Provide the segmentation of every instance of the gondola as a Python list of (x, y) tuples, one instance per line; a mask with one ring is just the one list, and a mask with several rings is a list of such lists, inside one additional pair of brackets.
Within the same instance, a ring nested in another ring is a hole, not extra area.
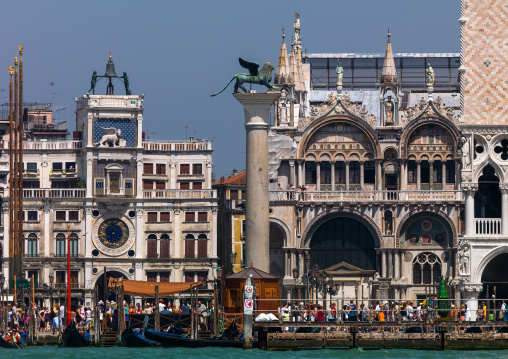
[(26, 341), (26, 333), (20, 333), (21, 339), (17, 344), (11, 343), (7, 341), (1, 336), (0, 337), (0, 347), (11, 349), (18, 349), (18, 347), (21, 348), (23, 347)]
[(123, 331), (121, 336), (122, 344), (127, 347), (153, 347), (158, 345), (159, 344), (155, 341), (154, 341), (147, 339), (143, 336), (136, 335), (131, 332), (127, 329)]
[(85, 347), (90, 346), (91, 341), (86, 339), (80, 334), (78, 330), (75, 326), (73, 322), (62, 332), (62, 339), (61, 346), (68, 347)]
[(145, 332), (145, 338), (161, 343), (162, 346), (167, 347), (186, 347), (191, 348), (214, 347), (218, 347), (243, 348), (243, 342), (235, 340), (209, 339), (190, 339), (182, 335), (174, 334), (147, 329)]

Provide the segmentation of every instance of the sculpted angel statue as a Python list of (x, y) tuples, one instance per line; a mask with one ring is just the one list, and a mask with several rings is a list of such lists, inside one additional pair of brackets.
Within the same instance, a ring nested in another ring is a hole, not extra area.
[(467, 169), (469, 167), (470, 163), (470, 154), (469, 143), (466, 137), (461, 137), (462, 149), (461, 147), (462, 153), (462, 161), (463, 169)]
[(426, 71), (427, 77), (427, 87), (428, 87), (432, 88), (434, 84), (435, 78), (434, 71), (430, 64), (431, 63), (427, 63)]

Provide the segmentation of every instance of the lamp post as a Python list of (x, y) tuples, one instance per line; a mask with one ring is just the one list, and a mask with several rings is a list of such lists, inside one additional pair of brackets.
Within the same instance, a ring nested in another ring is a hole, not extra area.
[(236, 273), (235, 272), (234, 266), (235, 266), (237, 254), (238, 253), (234, 252), (230, 254), (231, 271), (232, 274)]
[(222, 299), (223, 301), (222, 294), (222, 273), (223, 271), (221, 267), (219, 265), (216, 270), (217, 274), (217, 278), (218, 278), (220, 284), (219, 287), (219, 292), (220, 304), (222, 307)]

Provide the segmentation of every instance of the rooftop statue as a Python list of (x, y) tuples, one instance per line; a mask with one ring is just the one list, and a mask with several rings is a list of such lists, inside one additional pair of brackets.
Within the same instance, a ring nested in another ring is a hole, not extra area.
[(432, 88), (434, 84), (435, 78), (434, 71), (430, 64), (431, 63), (427, 63), (426, 71), (427, 77), (427, 87)]
[(92, 92), (92, 94), (95, 94), (95, 89), (97, 81), (98, 75), (97, 76), (97, 71), (94, 71), (91, 80), (91, 87), (88, 92), (88, 93)]
[(267, 61), (262, 68), (258, 73), (258, 69), (260, 65), (256, 62), (246, 61), (239, 57), (239, 62), (241, 66), (249, 70), (249, 74), (241, 73), (235, 75), (222, 90), (216, 93), (211, 95), (211, 97), (215, 96), (223, 92), (229, 85), (232, 81), (236, 79), (236, 82), (234, 88), (234, 93), (239, 93), (238, 88), (242, 89), (245, 93), (250, 92), (242, 85), (245, 83), (264, 85), (269, 89), (278, 89), (278, 87), (274, 86), (270, 83), (272, 79), (272, 72), (274, 68), (273, 64)]
[(119, 77), (122, 79), (123, 79), (124, 84), (126, 93), (126, 95), (132, 95), (132, 93), (129, 87), (130, 85), (130, 83), (126, 72), (123, 72), (123, 76)]

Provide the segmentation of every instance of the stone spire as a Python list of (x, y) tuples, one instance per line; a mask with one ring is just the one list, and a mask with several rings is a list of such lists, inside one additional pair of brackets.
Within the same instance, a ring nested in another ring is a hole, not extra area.
[(274, 84), (281, 85), (293, 84), (293, 77), (291, 74), (290, 66), (288, 58), (287, 50), (285, 42), (285, 34), (283, 29), (282, 41), (279, 58), (276, 72), (274, 82)]
[(391, 43), (390, 38), (391, 35), (388, 28), (388, 38), (385, 56), (382, 72), (381, 81), (382, 84), (398, 83), (398, 79), (394, 60)]

